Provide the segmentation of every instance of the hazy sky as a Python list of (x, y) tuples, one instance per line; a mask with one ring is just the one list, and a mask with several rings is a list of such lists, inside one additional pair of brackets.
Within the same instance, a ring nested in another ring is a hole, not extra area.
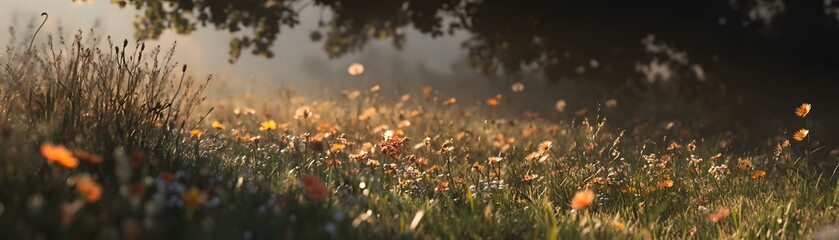
[[(518, 80), (502, 77), (491, 79), (474, 73), (465, 63), (465, 53), (460, 45), (469, 36), (462, 32), (433, 39), (411, 28), (405, 29), (406, 43), (402, 50), (395, 49), (390, 42), (371, 41), (362, 51), (330, 60), (322, 48), (322, 42), (311, 42), (309, 38), (310, 32), (316, 29), (319, 11), (316, 7), (309, 7), (301, 13), (301, 24), (292, 29), (283, 28), (273, 47), (276, 56), (271, 59), (252, 56), (247, 49), (236, 63), (231, 65), (228, 60), (230, 33), (218, 31), (211, 27), (201, 28), (189, 35), (178, 35), (172, 32), (165, 32), (157, 41), (146, 41), (147, 46), (161, 45), (166, 48), (177, 40), (176, 61), (188, 64), (192, 76), (202, 77), (212, 73), (216, 76), (210, 86), (210, 99), (236, 99), (244, 91), (273, 94), (278, 91), (280, 85), (302, 90), (304, 95), (334, 94), (343, 89), (366, 89), (375, 84), (381, 84), (383, 91), (394, 92), (400, 90), (417, 93), (422, 86), (429, 85), (441, 90), (444, 96), (455, 96), (462, 102), (478, 102), (501, 93), (515, 105), (528, 109), (550, 111), (557, 99), (578, 99), (569, 103), (569, 108), (593, 105), (610, 97), (582, 85), (571, 83), (551, 83), (533, 75)], [(88, 30), (99, 19), (98, 33), (110, 36), (118, 42), (125, 39), (133, 40), (133, 22), (136, 12), (133, 8), (121, 9), (116, 5), (103, 0), (90, 3), (74, 4), (67, 0), (0, 0), (0, 25), (4, 28), (11, 26), (24, 27), (33, 20), (36, 26), (41, 22), (40, 12), (49, 12), (50, 18), (38, 38), (43, 41), (48, 33), (54, 33), (59, 25), (64, 27), (66, 34), (72, 34), (78, 29)], [(360, 76), (350, 76), (347, 72), (347, 67), (355, 61), (365, 64), (365, 73)], [(509, 86), (515, 81), (523, 81), (527, 87), (525, 93), (512, 93)], [(4, 30), (0, 34), (0, 45), (8, 44), (9, 33)], [(29, 35), (17, 37), (28, 39)]]
[[(373, 41), (360, 53), (349, 54), (337, 59), (329, 60), (320, 42), (310, 42), (309, 33), (316, 28), (319, 12), (313, 6), (301, 12), (301, 24), (292, 29), (283, 28), (274, 46), (275, 58), (269, 59), (252, 56), (247, 49), (236, 64), (228, 64), (228, 53), (231, 34), (211, 28), (202, 28), (190, 35), (178, 35), (172, 32), (165, 32), (157, 41), (146, 41), (147, 45), (162, 45), (167, 47), (177, 40), (176, 59), (189, 65), (194, 75), (214, 74), (220, 79), (234, 81), (231, 87), (242, 87), (241, 82), (249, 82), (252, 78), (259, 82), (281, 83), (301, 87), (341, 85), (364, 78), (365, 82), (375, 82), (378, 78), (402, 76), (419, 71), (447, 75), (452, 73), (452, 64), (462, 64), (463, 53), (459, 45), (467, 36), (463, 34), (433, 39), (412, 29), (406, 29), (407, 41), (404, 49), (399, 51), (388, 42)], [(4, 29), (10, 26), (23, 27), (33, 20), (39, 24), (41, 20), (40, 12), (48, 12), (50, 17), (38, 39), (44, 39), (47, 33), (54, 32), (59, 25), (64, 27), (68, 35), (78, 29), (90, 29), (98, 19), (101, 25), (97, 30), (100, 34), (109, 35), (115, 40), (133, 39), (133, 20), (137, 11), (132, 8), (121, 9), (107, 1), (96, 1), (85, 3), (73, 3), (69, 0), (0, 0), (0, 24)], [(365, 75), (354, 77), (347, 74), (346, 69), (352, 62), (362, 62), (366, 67)], [(0, 36), (0, 40), (4, 44), (8, 43), (8, 32), (4, 30)]]

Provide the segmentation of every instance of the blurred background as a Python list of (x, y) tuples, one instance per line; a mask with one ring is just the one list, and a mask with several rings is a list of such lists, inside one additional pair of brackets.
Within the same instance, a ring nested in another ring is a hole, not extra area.
[[(418, 94), (421, 87), (430, 86), (465, 103), (480, 103), (501, 93), (505, 114), (519, 115), (528, 110), (555, 120), (595, 114), (607, 115), (617, 126), (629, 129), (638, 128), (641, 123), (664, 124), (676, 123), (692, 127), (698, 133), (725, 133), (759, 139), (796, 130), (790, 129), (794, 108), (804, 102), (813, 103), (814, 130), (828, 140), (838, 124), (835, 81), (839, 80), (839, 0), (818, 0), (596, 1), (568, 2), (559, 1), (447, 0), (344, 1), (338, 0), (166, 0), (103, 1), (57, 0), (0, 0), (0, 26), (15, 27), (16, 42), (27, 42), (43, 19), (39, 14), (46, 11), (50, 16), (38, 38), (44, 40), (48, 34), (68, 37), (80, 29), (111, 37), (116, 43), (126, 39), (167, 47), (177, 41), (176, 59), (189, 65), (193, 76), (214, 75), (210, 99), (236, 98), (246, 93), (271, 101), (280, 88), (293, 88), (299, 95), (340, 99), (342, 89), (365, 89), (378, 84), (394, 98), (406, 93)], [(355, 62), (364, 65), (363, 74), (351, 75), (347, 68)], [(11, 33), (5, 30), (0, 36), (2, 42), (12, 44)], [(568, 110), (558, 111), (556, 102), (563, 100)]]

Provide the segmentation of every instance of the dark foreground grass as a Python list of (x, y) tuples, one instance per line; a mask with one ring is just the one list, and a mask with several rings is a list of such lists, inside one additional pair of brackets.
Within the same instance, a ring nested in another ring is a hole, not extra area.
[[(213, 106), (201, 105), (205, 84), (184, 76), (187, 67), (170, 62), (172, 53), (134, 43), (99, 43), (93, 35), (50, 41), (30, 51), (9, 46), (2, 60), (0, 129), (0, 233), (9, 238), (152, 239), (158, 238), (259, 239), (499, 238), (528, 239), (779, 238), (834, 237), (839, 191), (832, 175), (808, 167), (814, 150), (807, 139), (789, 142), (782, 136), (760, 149), (733, 149), (725, 135), (693, 139), (679, 139), (679, 126), (662, 126), (653, 130), (662, 134), (628, 133), (608, 126), (606, 119), (596, 116), (570, 118), (566, 121), (552, 121), (530, 114), (524, 117), (503, 118), (494, 113), (495, 106), (456, 103), (451, 96), (429, 89), (410, 91), (398, 101), (383, 101), (378, 88), (345, 93), (344, 98), (309, 100), (286, 93), (260, 102), (229, 99)], [(572, 197), (585, 189), (595, 192), (595, 199), (572, 206)], [(196, 114), (197, 109), (215, 109), (209, 114)]]

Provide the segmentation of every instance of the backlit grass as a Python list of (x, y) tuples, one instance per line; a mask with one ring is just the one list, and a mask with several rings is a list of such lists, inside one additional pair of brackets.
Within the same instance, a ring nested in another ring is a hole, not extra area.
[[(472, 238), (554, 239), (659, 238), (803, 238), (837, 223), (839, 194), (834, 177), (809, 167), (813, 151), (824, 151), (811, 145), (807, 131), (779, 136), (760, 149), (735, 149), (725, 134), (691, 138), (680, 137), (681, 126), (665, 125), (646, 131), (627, 132), (609, 125), (609, 121), (595, 111), (582, 112), (554, 121), (531, 112), (523, 116), (503, 116), (496, 111), (503, 96), (497, 96), (482, 103), (457, 102), (457, 95), (428, 88), (407, 90), (401, 98), (387, 101), (380, 86), (347, 91), (342, 98), (308, 99), (288, 93), (261, 99), (227, 99), (214, 103), (203, 103), (206, 81), (193, 81), (186, 66), (169, 61), (174, 53), (138, 43), (101, 41), (80, 33), (72, 40), (52, 39), (27, 51), (12, 43), (2, 58), (0, 126), (0, 232), (11, 238), (208, 238), (219, 239)], [(808, 117), (819, 114), (818, 105), (806, 105), (784, 117), (801, 119), (801, 125), (789, 129), (807, 128)]]

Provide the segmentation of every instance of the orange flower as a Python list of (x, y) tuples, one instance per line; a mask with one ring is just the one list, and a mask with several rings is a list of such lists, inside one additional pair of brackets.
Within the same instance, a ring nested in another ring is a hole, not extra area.
[(40, 148), (42, 156), (48, 160), (48, 162), (52, 162), (60, 166), (68, 169), (72, 169), (78, 167), (79, 163), (77, 158), (73, 157), (72, 153), (68, 149), (63, 146), (59, 145), (54, 145), (50, 143), (43, 143)]
[(750, 159), (746, 158), (745, 158), (738, 160), (738, 166), (741, 170), (745, 170), (749, 169), (753, 167), (753, 165)]
[(489, 164), (496, 164), (502, 161), (504, 159), (501, 157), (490, 157), (488, 158)]
[(453, 97), (448, 99), (443, 103), (444, 106), (448, 106), (456, 103), (457, 99)]
[(327, 198), (328, 190), (324, 182), (319, 179), (316, 175), (312, 174), (306, 174), (301, 178), (301, 182), (305, 190), (310, 198), (314, 200), (324, 202)]
[(751, 176), (752, 179), (758, 179), (764, 177), (766, 174), (767, 173), (763, 170), (757, 170), (753, 172)]
[(809, 130), (805, 129), (802, 128), (794, 134), (793, 138), (798, 141), (803, 141), (807, 136), (809, 132)]
[(190, 131), (190, 135), (193, 137), (200, 139), (202, 135), (202, 132), (201, 131), (197, 129), (194, 129)]
[(422, 91), (423, 97), (427, 99), (431, 94), (433, 90), (430, 86), (424, 86), (421, 91)]
[(670, 179), (666, 179), (659, 183), (658, 182), (658, 187), (664, 189), (672, 187), (674, 185), (674, 181)]
[(523, 128), (522, 132), (522, 136), (526, 138), (534, 134), (539, 129), (534, 125), (529, 125), (524, 128)]
[(194, 187), (190, 187), (189, 189), (184, 192), (181, 196), (187, 208), (191, 210), (198, 208), (200, 204), (204, 203), (205, 202), (207, 198), (206, 194), (199, 190), (198, 188)]
[(540, 176), (536, 174), (526, 174), (522, 176), (522, 182), (527, 183), (537, 179)]
[(727, 208), (723, 208), (709, 215), (709, 221), (713, 222), (711, 223), (716, 223), (726, 218), (730, 215), (730, 210)]
[(500, 101), (499, 103), (498, 99), (494, 98), (490, 98), (486, 100), (487, 104), (490, 106), (495, 107), (499, 106)]
[(102, 194), (102, 190), (101, 186), (94, 181), (92, 179), (89, 175), (83, 175), (77, 180), (76, 187), (77, 190), (83, 197), (87, 202), (92, 203), (97, 202), (100, 198)]
[(365, 121), (369, 119), (375, 115), (377, 111), (375, 107), (371, 107), (367, 109), (364, 112), (358, 116), (358, 119), (362, 121)]
[(442, 180), (437, 186), (436, 190), (439, 191), (445, 191), (449, 189), (449, 182), (446, 180)]
[(576, 192), (574, 196), (571, 201), (571, 207), (576, 210), (584, 209), (585, 208), (591, 205), (595, 197), (595, 193), (592, 190), (587, 189), (580, 191)]
[(811, 108), (811, 104), (807, 103), (803, 103), (803, 104), (795, 109), (795, 114), (800, 117), (804, 118), (810, 112)]
[(160, 178), (165, 181), (165, 182), (170, 183), (174, 181), (175, 177), (172, 173), (168, 172), (163, 172), (160, 174)]

